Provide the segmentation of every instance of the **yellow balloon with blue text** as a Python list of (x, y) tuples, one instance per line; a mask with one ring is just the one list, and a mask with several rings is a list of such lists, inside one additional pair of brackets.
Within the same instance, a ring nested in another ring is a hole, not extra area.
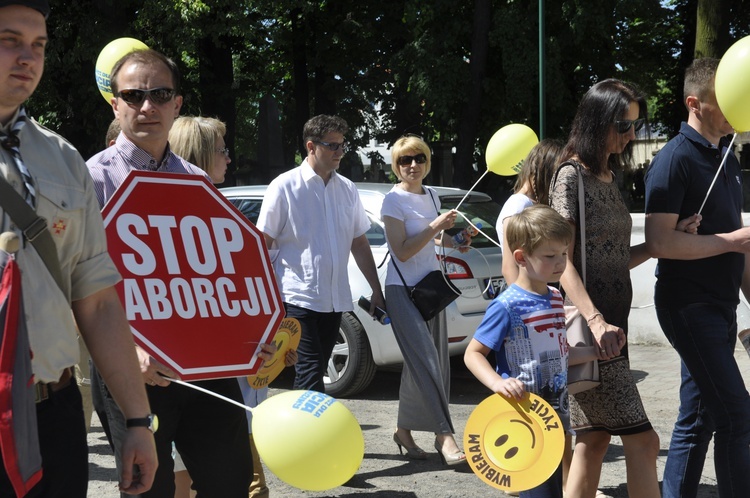
[(509, 176), (516, 175), (520, 170), (523, 161), (531, 150), (539, 141), (535, 132), (526, 125), (518, 124), (509, 124), (498, 130), (491, 138), (486, 148), (485, 155), (488, 170), (500, 176)]
[(145, 43), (133, 38), (124, 37), (112, 41), (105, 46), (100, 53), (97, 59), (95, 69), (95, 79), (100, 92), (107, 103), (110, 104), (113, 97), (111, 90), (110, 77), (111, 70), (117, 61), (130, 52), (137, 50), (144, 50), (149, 48)]
[(750, 131), (750, 36), (746, 36), (733, 44), (722, 57), (715, 75), (715, 92), (718, 105), (727, 120), (738, 133)]
[(339, 401), (325, 394), (314, 391), (293, 390), (272, 396), (252, 410), (252, 433), (259, 455), (270, 471), (287, 484), (303, 490), (322, 491), (341, 486), (354, 476), (364, 457), (364, 440), (360, 426), (353, 414)]

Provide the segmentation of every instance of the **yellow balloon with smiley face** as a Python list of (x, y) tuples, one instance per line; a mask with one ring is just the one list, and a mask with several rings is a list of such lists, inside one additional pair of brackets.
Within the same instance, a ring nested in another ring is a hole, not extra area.
[(539, 396), (528, 392), (520, 403), (495, 393), (483, 401), (473, 411), (467, 422), (464, 434), (464, 446), (469, 464), (475, 474), (487, 484), (503, 491), (523, 491), (534, 488), (548, 479), (558, 467), (562, 458), (565, 441), (565, 430), (559, 417), (553, 408)]

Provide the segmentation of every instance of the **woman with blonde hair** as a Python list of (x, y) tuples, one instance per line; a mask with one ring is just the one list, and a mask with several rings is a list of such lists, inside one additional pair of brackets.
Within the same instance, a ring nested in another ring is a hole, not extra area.
[(450, 371), (445, 310), (426, 322), (409, 297), (409, 287), (414, 286), (431, 271), (440, 269), (435, 250), (435, 244), (453, 248), (451, 237), (440, 233), (454, 226), (457, 213), (454, 209), (440, 214), (440, 199), (436, 192), (422, 183), (430, 170), (431, 149), (422, 139), (414, 136), (406, 136), (397, 140), (391, 150), (393, 174), (401, 181), (385, 196), (381, 210), (389, 250), (391, 254), (385, 284), (385, 297), (393, 331), (404, 359), (399, 396), (397, 429), (392, 438), (400, 450), (405, 447), (407, 459), (425, 459), (428, 455), (414, 441), (412, 431), (428, 431), (435, 434), (434, 445), (445, 465), (466, 463), (466, 456), (457, 444), (449, 411)]
[(183, 116), (176, 119), (169, 133), (169, 144), (172, 151), (189, 162), (206, 171), (214, 184), (224, 183), (227, 167), (231, 160), (224, 139), (226, 132), (226, 125), (218, 119), (206, 117)]

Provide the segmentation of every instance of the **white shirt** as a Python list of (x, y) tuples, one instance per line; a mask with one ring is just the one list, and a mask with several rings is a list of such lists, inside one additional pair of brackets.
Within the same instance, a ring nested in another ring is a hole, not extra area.
[(533, 205), (533, 201), (524, 194), (516, 193), (509, 197), (502, 207), (496, 223), (496, 229), (502, 253), (502, 246), (504, 237), (503, 222), (505, 219), (519, 213), (529, 206)]
[[(438, 215), (440, 204), (439, 197), (435, 191), (424, 185), (425, 194), (410, 193), (398, 187), (394, 187), (385, 197), (381, 209), (381, 218), (388, 216), (404, 222), (406, 238), (411, 238), (424, 230)], [(439, 269), (434, 242), (430, 241), (416, 254), (404, 262), (396, 260), (395, 262), (407, 286), (414, 286), (431, 271)], [(405, 285), (394, 267), (394, 259), (392, 250), (389, 241), (388, 246), (391, 252), (385, 285)]]
[(370, 224), (353, 182), (334, 172), (326, 185), (305, 159), (300, 166), (280, 175), (271, 182), (264, 197), (256, 227), (274, 239), (278, 255), (273, 262), (284, 302), (318, 312), (340, 312), (353, 310), (353, 302), (348, 277), (348, 262), (353, 240), (367, 232)]

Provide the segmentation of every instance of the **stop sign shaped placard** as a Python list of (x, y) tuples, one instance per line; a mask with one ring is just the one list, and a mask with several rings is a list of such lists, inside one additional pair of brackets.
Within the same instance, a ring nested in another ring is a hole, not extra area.
[(285, 315), (273, 268), (262, 235), (206, 178), (195, 175), (156, 173), (132, 171), (102, 211), (110, 254), (123, 278), (117, 287), (136, 342), (153, 356), (179, 373), (185, 381), (256, 374), (262, 363), (255, 357), (259, 343), (270, 341)]

